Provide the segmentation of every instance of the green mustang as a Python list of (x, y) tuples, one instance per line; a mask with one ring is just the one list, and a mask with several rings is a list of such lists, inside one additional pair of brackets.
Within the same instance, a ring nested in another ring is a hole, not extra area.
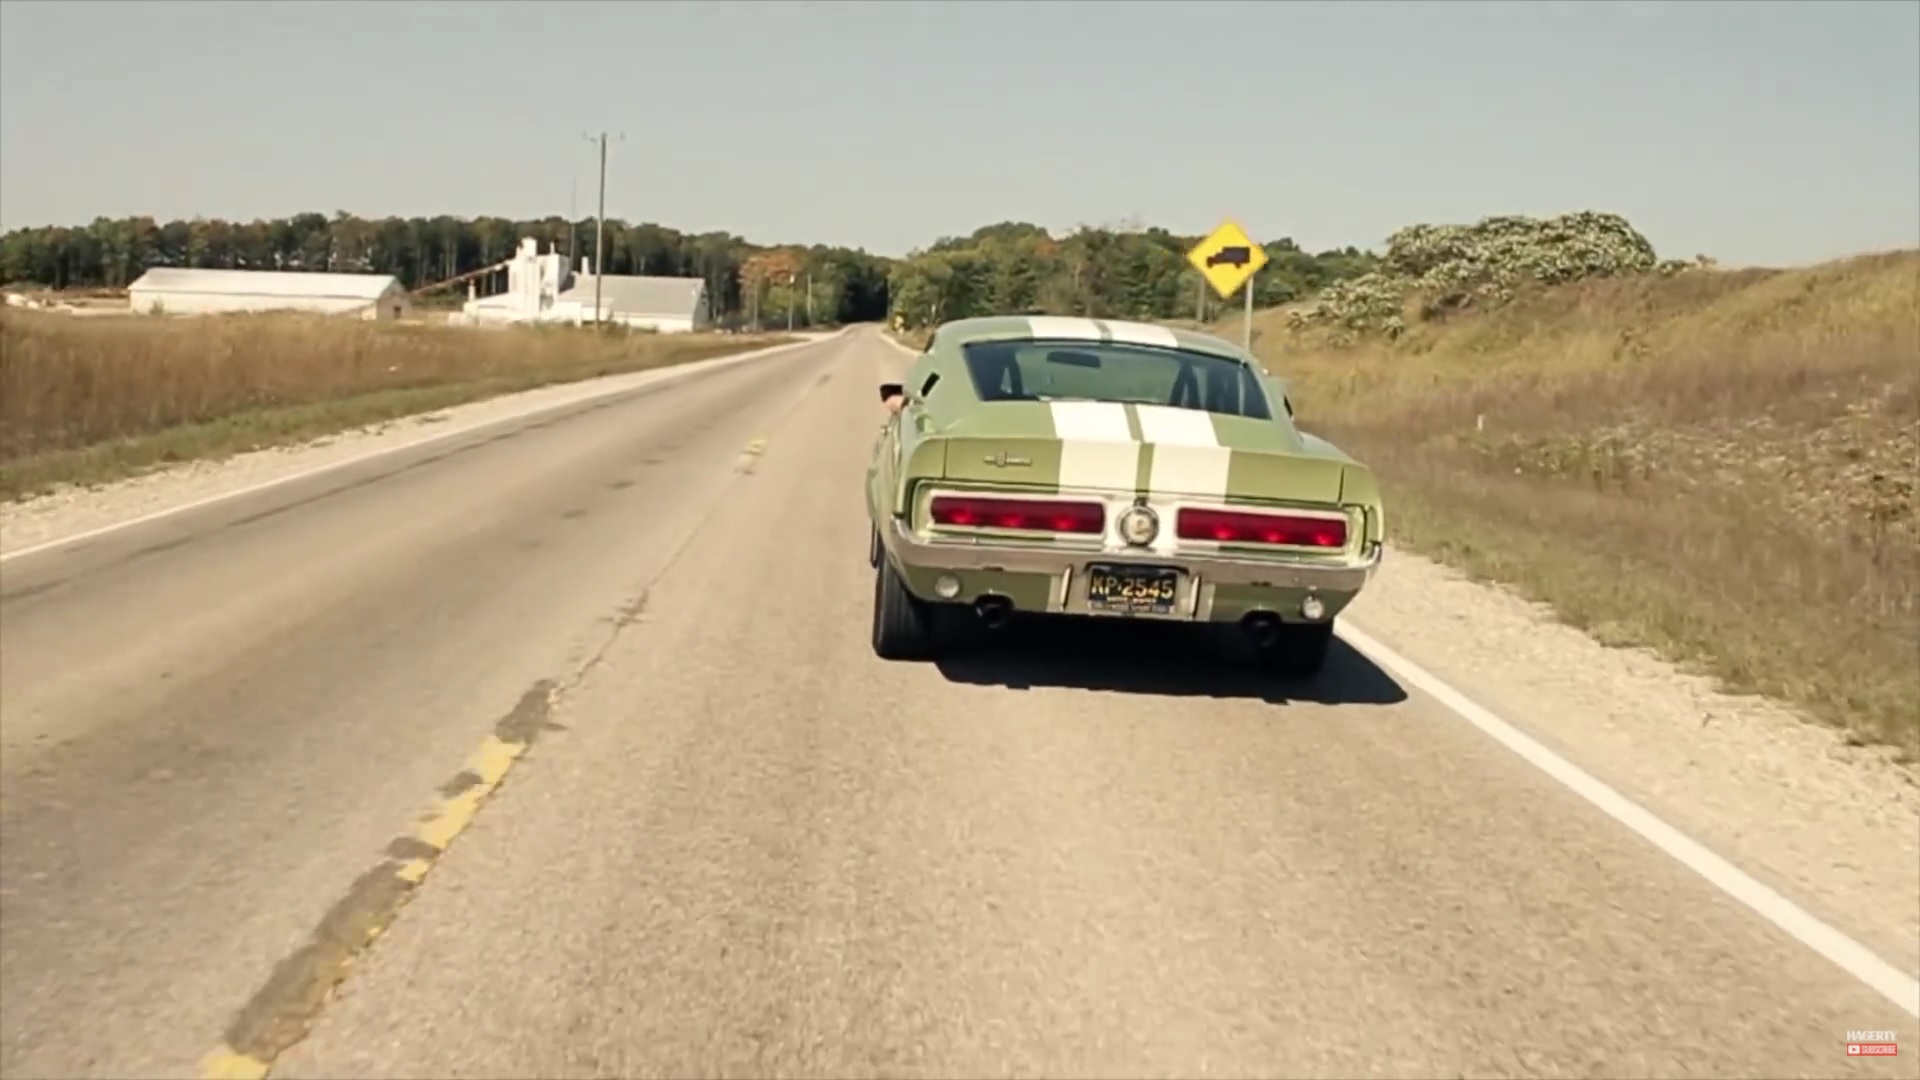
[(1262, 371), (1247, 353), (1222, 339), (1151, 324), (1042, 315), (962, 319), (942, 324), (900, 383), (882, 383), (879, 392), (891, 411), (868, 464), (867, 493), (876, 579), (872, 618), (873, 648), (884, 659), (921, 658), (932, 653), (931, 619), (938, 611), (969, 608), (991, 629), (1018, 612), (1239, 624), (1279, 675), (1306, 678), (1320, 671), (1337, 616), (1369, 581), (1382, 555), (1383, 511), (1374, 474), (1330, 443), (1296, 429), (1283, 381)]

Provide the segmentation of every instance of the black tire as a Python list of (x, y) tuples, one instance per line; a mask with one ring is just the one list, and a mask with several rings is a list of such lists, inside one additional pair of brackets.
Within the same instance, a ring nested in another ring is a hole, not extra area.
[(909, 593), (889, 562), (881, 558), (875, 573), (875, 589), (872, 614), (872, 646), (877, 656), (890, 660), (909, 660), (926, 658), (931, 652), (931, 623), (929, 605)]
[(1334, 637), (1333, 620), (1318, 623), (1283, 624), (1277, 639), (1263, 650), (1263, 659), (1270, 670), (1281, 678), (1289, 680), (1308, 680), (1317, 676), (1323, 668)]

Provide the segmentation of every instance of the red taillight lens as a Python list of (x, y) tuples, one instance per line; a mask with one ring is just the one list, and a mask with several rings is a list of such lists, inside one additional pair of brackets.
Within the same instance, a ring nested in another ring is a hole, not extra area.
[(1245, 543), (1330, 548), (1344, 548), (1347, 538), (1347, 523), (1341, 519), (1200, 509), (1181, 509), (1178, 514), (1176, 532), (1181, 539), (1206, 540), (1228, 543)]
[(1012, 529), (1087, 534), (1102, 533), (1105, 528), (1105, 509), (1100, 503), (938, 496), (932, 500), (931, 513), (935, 524), (946, 526)]

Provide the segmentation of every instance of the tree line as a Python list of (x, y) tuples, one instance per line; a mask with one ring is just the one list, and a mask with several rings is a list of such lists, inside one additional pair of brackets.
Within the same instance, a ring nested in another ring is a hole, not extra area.
[[(0, 236), (0, 281), (62, 289), (122, 289), (152, 267), (212, 268), (392, 274), (410, 291), (478, 271), (512, 256), (524, 236), (539, 239), (543, 249), (574, 252), (576, 265), (595, 252), (595, 221), (570, 222), (560, 217), (521, 221), (496, 216), (365, 219), (342, 211), (330, 216), (312, 212), (248, 222), (202, 219), (159, 222), (150, 217), (98, 218), (88, 226), (19, 228)], [(818, 245), (759, 245), (725, 232), (691, 234), (658, 224), (606, 219), (604, 229), (605, 258), (593, 263), (608, 274), (696, 277), (706, 279), (715, 317), (734, 322), (757, 318), (769, 325), (785, 324), (790, 302), (797, 324), (872, 320), (886, 315), (889, 260), (859, 250)], [(465, 297), (463, 282), (445, 291), (452, 300)]]
[[(761, 245), (726, 232), (685, 233), (664, 225), (608, 219), (605, 224), (606, 273), (704, 277), (719, 321), (784, 326), (791, 310), (795, 326), (891, 318), (909, 328), (980, 313), (1021, 312), (1136, 318), (1211, 318), (1223, 307), (1186, 260), (1186, 251), (1201, 238), (1154, 228), (1080, 228), (1058, 238), (1033, 223), (1003, 221), (893, 259), (833, 245)], [(478, 271), (511, 256), (523, 236), (537, 238), (545, 248), (592, 255), (595, 223), (554, 217), (520, 221), (497, 216), (366, 219), (342, 211), (330, 216), (315, 212), (248, 222), (202, 219), (160, 222), (150, 217), (100, 218), (85, 226), (20, 228), (0, 236), (0, 281), (59, 289), (124, 288), (150, 267), (177, 267), (387, 273), (412, 291)], [(1271, 263), (1254, 281), (1257, 307), (1290, 303), (1372, 270), (1378, 257), (1352, 247), (1310, 254), (1288, 238), (1266, 244)], [(450, 301), (465, 296), (463, 282), (442, 293)]]
[[(1187, 252), (1204, 237), (1176, 234), (1162, 228), (1118, 229), (1082, 227), (1058, 239), (1040, 226), (1022, 222), (1005, 222), (976, 229), (970, 236), (944, 238), (893, 263), (888, 283), (894, 319), (909, 330), (977, 314), (1018, 312), (1137, 319), (1213, 319), (1230, 301), (1221, 301), (1187, 260)], [(1299, 301), (1335, 283), (1367, 274), (1379, 263), (1376, 255), (1351, 247), (1310, 254), (1289, 237), (1263, 243), (1271, 262), (1253, 279), (1255, 307), (1273, 307)]]

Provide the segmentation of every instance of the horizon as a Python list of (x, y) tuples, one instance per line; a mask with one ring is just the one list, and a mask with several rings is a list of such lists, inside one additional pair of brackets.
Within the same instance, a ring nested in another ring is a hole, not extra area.
[[(1621, 214), (1668, 259), (1708, 255), (1727, 267), (1791, 267), (1920, 244), (1920, 5), (1864, 2), (1721, 4), (1123, 4), (1087, 26), (1084, 4), (708, 3), (634, 6), (389, 3), (380, 9), (390, 36), (365, 36), (340, 3), (8, 3), (0, 12), (0, 229), (83, 226), (97, 217), (248, 221), (345, 210), (360, 218), (499, 216), (521, 221), (594, 215), (596, 162), (582, 130), (604, 120), (610, 131), (606, 217), (694, 234), (723, 230), (758, 246), (827, 245), (893, 258), (1001, 221), (1030, 221), (1058, 237), (1078, 227), (1156, 227), (1196, 236), (1233, 217), (1262, 240), (1289, 236), (1311, 253), (1350, 247), (1377, 252), (1398, 227), (1591, 210)], [(992, 76), (970, 59), (1009, 40), (1057, 41), (1098, 39), (1100, 63), (1035, 63)], [(303, 56), (354, 57), (382, 78), (308, 79), (286, 80), (285, 48), (225, 52), (219, 42), (293, 37)], [(1286, 42), (1250, 51), (1267, 111), (1240, 109), (1217, 95), (1240, 42)], [(585, 39), (529, 49), (526, 20), (538, 12), (544, 25), (595, 26)], [(515, 96), (485, 89), (533, 56), (544, 79)], [(726, 72), (700, 48), (636, 46), (653, 37), (723, 42)], [(1288, 171), (1296, 153), (1339, 166)], [(1167, 40), (1202, 46), (1172, 56)], [(991, 168), (997, 149), (1018, 168)]]

